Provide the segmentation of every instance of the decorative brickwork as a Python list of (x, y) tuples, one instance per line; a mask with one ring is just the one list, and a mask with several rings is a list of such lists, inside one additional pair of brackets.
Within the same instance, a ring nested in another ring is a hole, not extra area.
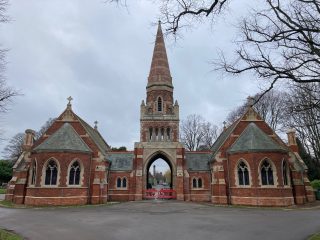
[(38, 141), (34, 142), (34, 131), (27, 129), (23, 147), (24, 151), (13, 168), (13, 177), (8, 185), (6, 199), (15, 203), (31, 205), (66, 205), (99, 204), (108, 201), (132, 201), (146, 198), (148, 172), (152, 163), (160, 158), (166, 161), (170, 167), (172, 175), (171, 187), (178, 200), (211, 202), (215, 204), (229, 204), (263, 206), (287, 206), (315, 201), (315, 197), (307, 177), (307, 168), (298, 153), (294, 130), (288, 131), (288, 146), (282, 141), (254, 110), (250, 104), (244, 115), (229, 127), (226, 126), (210, 151), (202, 152), (187, 152), (179, 139), (179, 104), (173, 97), (173, 86), (160, 22), (159, 23), (146, 90), (146, 101), (142, 101), (140, 108), (140, 142), (135, 142), (134, 151), (113, 152), (98, 131), (97, 122), (93, 128), (73, 112), (70, 96), (66, 109)]

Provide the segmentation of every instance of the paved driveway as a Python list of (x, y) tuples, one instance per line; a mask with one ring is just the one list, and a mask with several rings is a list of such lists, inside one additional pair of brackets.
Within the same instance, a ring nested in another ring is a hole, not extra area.
[(17, 232), (31, 240), (51, 240), (55, 239), (62, 240), (66, 239), (77, 240), (88, 239), (98, 240), (103, 239), (116, 240), (168, 240), (182, 239), (187, 240), (203, 239), (210, 240), (257, 239), (261, 240), (270, 239), (274, 240), (281, 239), (299, 240), (306, 239), (310, 233), (320, 231), (320, 210), (281, 210), (226, 207), (216, 207), (209, 205), (172, 201), (147, 201), (145, 202), (131, 202), (106, 206), (90, 206), (75, 208), (12, 209), (0, 208), (0, 226)]

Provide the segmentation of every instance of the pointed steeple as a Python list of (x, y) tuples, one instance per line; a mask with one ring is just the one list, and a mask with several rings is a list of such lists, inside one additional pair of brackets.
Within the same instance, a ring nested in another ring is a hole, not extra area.
[(155, 44), (153, 54), (151, 66), (149, 75), (148, 80), (148, 86), (146, 87), (150, 87), (155, 84), (158, 85), (162, 85), (163, 84), (171, 87), (172, 85), (172, 80), (170, 72), (168, 60), (162, 31), (161, 27), (161, 23), (159, 20)]

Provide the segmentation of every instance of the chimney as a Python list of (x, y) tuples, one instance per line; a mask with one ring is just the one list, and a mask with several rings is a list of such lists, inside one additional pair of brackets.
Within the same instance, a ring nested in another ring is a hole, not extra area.
[(291, 128), (293, 129), (290, 129), (287, 131), (288, 143), (289, 148), (294, 152), (298, 152), (298, 148), (296, 140), (296, 136), (295, 131), (296, 133), (295, 129)]
[(35, 131), (30, 129), (27, 129), (25, 132), (25, 136), (23, 146), (23, 150), (26, 151), (30, 150), (32, 147), (34, 143)]

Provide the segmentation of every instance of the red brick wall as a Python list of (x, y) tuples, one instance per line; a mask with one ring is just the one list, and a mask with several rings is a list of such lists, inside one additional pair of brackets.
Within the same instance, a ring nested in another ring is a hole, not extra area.
[[(197, 172), (194, 171), (190, 172), (189, 173), (189, 183), (188, 181), (190, 192), (189, 191), (190, 197), (190, 201), (197, 201), (195, 202), (205, 201), (207, 202), (211, 200), (211, 179), (210, 172), (205, 172), (201, 171)], [(202, 180), (202, 188), (193, 188), (193, 180), (194, 178), (197, 179), (201, 178)]]
[[(126, 172), (120, 171), (119, 172), (111, 171), (109, 177), (109, 183), (108, 181), (109, 186), (109, 190), (108, 194), (109, 198), (109, 201), (127, 201), (131, 200), (130, 197), (130, 190), (133, 186), (133, 179), (134, 178), (130, 177), (130, 172)], [(117, 178), (119, 178), (120, 177), (121, 179), (126, 178), (127, 180), (127, 187), (125, 188), (117, 188)]]

